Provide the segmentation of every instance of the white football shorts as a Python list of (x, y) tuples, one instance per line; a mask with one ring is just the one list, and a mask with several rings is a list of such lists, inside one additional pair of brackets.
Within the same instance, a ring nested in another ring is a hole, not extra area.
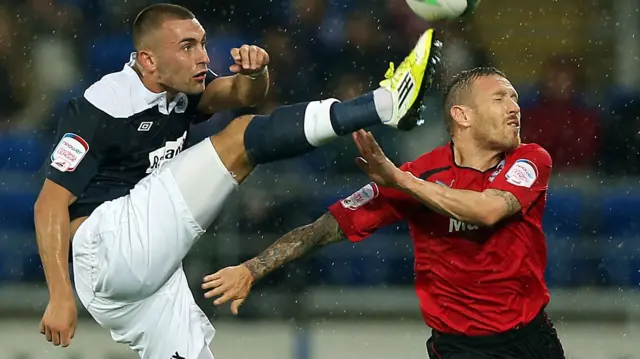
[(140, 181), (128, 195), (105, 203), (98, 207), (79, 228), (72, 240), (74, 280), (77, 293), (84, 306), (99, 324), (109, 329), (114, 340), (128, 345), (144, 359), (168, 359), (172, 358), (213, 359), (209, 346), (215, 331), (209, 320), (195, 303), (182, 268), (182, 261), (196, 241), (216, 217), (228, 197), (239, 185), (223, 164), (208, 137), (164, 164), (157, 170)]

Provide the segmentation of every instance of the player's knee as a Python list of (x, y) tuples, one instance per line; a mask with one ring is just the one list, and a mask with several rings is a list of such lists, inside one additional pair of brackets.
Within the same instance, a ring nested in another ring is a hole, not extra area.
[(211, 140), (218, 151), (228, 148), (244, 148), (244, 134), (249, 124), (255, 116), (253, 115), (244, 115), (236, 118), (220, 132), (210, 137)]
[(242, 129), (244, 131), (252, 120), (255, 118), (255, 115), (243, 115), (236, 118), (231, 122), (230, 126), (234, 126), (238, 129)]
[(234, 119), (224, 130), (210, 138), (211, 141), (220, 159), (227, 169), (232, 173), (238, 182), (242, 182), (249, 174), (253, 170), (253, 166), (247, 156), (245, 145), (245, 133), (249, 124), (253, 121), (255, 115), (244, 115)]
[(243, 115), (233, 119), (222, 131), (211, 137), (211, 139), (218, 138), (225, 138), (238, 137), (242, 138), (245, 131), (249, 124), (253, 119), (256, 115)]

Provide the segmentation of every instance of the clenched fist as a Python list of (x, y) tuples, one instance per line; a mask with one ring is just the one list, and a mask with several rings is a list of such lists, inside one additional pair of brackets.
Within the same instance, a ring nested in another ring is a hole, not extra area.
[(62, 299), (50, 300), (47, 306), (40, 325), (40, 333), (45, 335), (46, 339), (55, 346), (61, 346), (66, 347), (70, 344), (71, 340), (74, 336), (77, 322), (77, 310), (75, 300), (71, 297)]
[(231, 55), (235, 63), (229, 67), (231, 72), (246, 75), (250, 75), (259, 73), (269, 64), (269, 54), (263, 49), (254, 45), (247, 45), (246, 44), (238, 48), (231, 49)]

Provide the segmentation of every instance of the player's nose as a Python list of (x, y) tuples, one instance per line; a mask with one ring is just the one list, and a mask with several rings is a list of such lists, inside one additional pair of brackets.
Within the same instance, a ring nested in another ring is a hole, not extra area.
[(207, 65), (210, 63), (210, 59), (207, 52), (205, 48), (204, 48), (200, 51), (200, 55), (198, 58), (198, 64), (203, 64)]
[(521, 109), (519, 105), (515, 100), (510, 100), (512, 101), (509, 101), (508, 111), (509, 115), (515, 115), (519, 114)]

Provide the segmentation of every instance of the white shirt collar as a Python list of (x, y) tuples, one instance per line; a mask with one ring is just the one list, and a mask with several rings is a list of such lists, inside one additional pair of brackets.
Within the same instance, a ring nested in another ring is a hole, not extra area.
[(130, 76), (135, 77), (134, 83), (135, 83), (137, 93), (149, 107), (158, 106), (161, 113), (168, 115), (173, 109), (177, 113), (184, 113), (188, 103), (187, 95), (181, 92), (177, 94), (167, 106), (167, 96), (166, 91), (164, 92), (156, 93), (149, 90), (142, 82), (138, 74), (133, 68), (136, 58), (136, 53), (132, 51), (129, 62), (124, 65), (123, 72)]

